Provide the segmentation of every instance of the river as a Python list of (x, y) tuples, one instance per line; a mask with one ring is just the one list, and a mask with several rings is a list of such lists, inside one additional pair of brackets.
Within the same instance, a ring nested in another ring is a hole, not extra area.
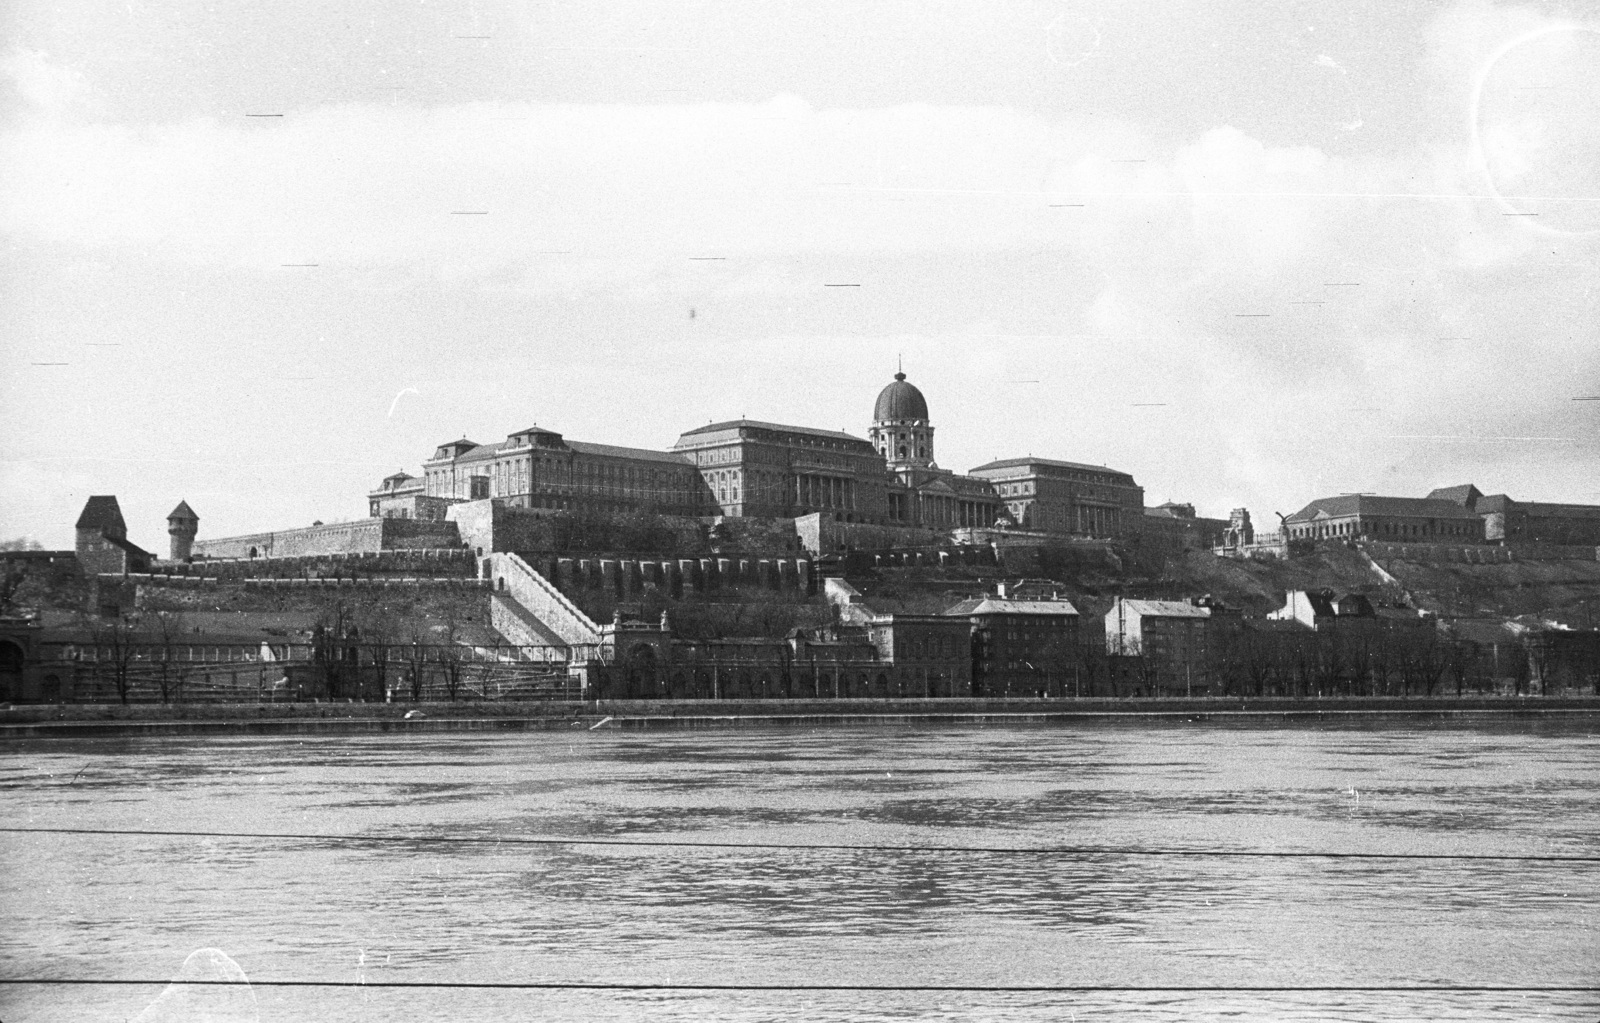
[[(1528, 989), (1600, 985), (1600, 862), (1219, 856), (1222, 851), (1533, 856), (1600, 856), (1600, 742), (1592, 722), (1480, 726), (1246, 727), (1209, 725), (678, 730), (269, 737), (16, 740), (0, 746), (0, 801), (7, 827), (359, 836), (367, 840), (1, 832), (0, 968), (5, 978), (171, 979), (196, 949), (219, 949), (252, 981), (252, 988), (0, 984), (4, 1022), (132, 1020), (191, 1018), (197, 1001), (225, 1020), (1050, 1020), (1596, 1020), (1600, 993)], [(1099, 987), (1096, 991), (623, 990), (382, 988), (384, 982)], [(512, 844), (542, 835), (603, 839), (727, 841), (852, 849)], [(1227, 991), (1220, 988), (1400, 988), (1386, 991)], [(275, 987), (283, 979), (353, 982), (345, 988)], [(1520, 991), (1414, 991), (1416, 987), (1517, 987)], [(1095, 852), (1028, 852), (1041, 846), (1091, 847)]]

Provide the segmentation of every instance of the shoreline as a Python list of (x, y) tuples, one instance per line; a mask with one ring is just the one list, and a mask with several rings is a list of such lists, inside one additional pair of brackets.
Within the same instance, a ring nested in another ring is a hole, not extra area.
[(1377, 722), (1475, 725), (1503, 721), (1600, 724), (1600, 697), (1423, 697), (1425, 698), (1383, 697), (1288, 699), (1205, 698), (1144, 700), (956, 699), (704, 701), (563, 701), (516, 703), (337, 704), (326, 703), (240, 704), (33, 705), (0, 709), (0, 739), (156, 736), (350, 734), (529, 731), (586, 728), (642, 730), (847, 726), (909, 727), (928, 726), (1174, 725), (1184, 723), (1335, 726)]

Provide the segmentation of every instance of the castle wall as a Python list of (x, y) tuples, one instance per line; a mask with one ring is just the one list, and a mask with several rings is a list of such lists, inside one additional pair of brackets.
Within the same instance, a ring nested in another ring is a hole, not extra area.
[(830, 513), (814, 513), (793, 519), (794, 530), (803, 548), (814, 554), (832, 553), (849, 550), (864, 551), (884, 551), (900, 548), (929, 546), (947, 538), (945, 534), (929, 529), (836, 521)]
[(366, 519), (358, 521), (195, 541), (193, 551), (194, 557), (217, 558), (277, 558), (377, 552), (388, 549), (413, 549), (457, 546), (458, 535), (453, 524), (396, 519)]

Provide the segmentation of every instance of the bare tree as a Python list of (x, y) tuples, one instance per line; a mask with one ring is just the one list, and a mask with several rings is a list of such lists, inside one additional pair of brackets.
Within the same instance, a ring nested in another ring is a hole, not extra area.
[(1268, 681), (1271, 677), (1273, 659), (1276, 654), (1277, 638), (1275, 634), (1248, 626), (1241, 634), (1241, 672), (1256, 696), (1264, 698)]
[(341, 698), (352, 685), (359, 693), (359, 663), (351, 663), (356, 649), (353, 644), (359, 636), (351, 607), (344, 600), (335, 600), (326, 605), (314, 623), (312, 639), (312, 658), (314, 666), (326, 688), (330, 700)]
[(1555, 645), (1553, 636), (1546, 629), (1535, 629), (1525, 634), (1524, 643), (1530, 675), (1530, 683), (1537, 682), (1541, 695), (1549, 695), (1554, 681), (1555, 655)]
[(462, 684), (465, 658), (461, 645), (464, 637), (465, 629), (463, 610), (457, 600), (446, 601), (437, 631), (441, 643), (437, 649), (437, 658), (440, 665), (448, 698), (456, 702)]
[(362, 644), (371, 662), (377, 691), (389, 695), (388, 674), (390, 655), (399, 638), (400, 630), (398, 618), (385, 600), (378, 596), (365, 602), (357, 609), (355, 617)]
[[(128, 704), (131, 686), (130, 669), (136, 653), (136, 636), (130, 616), (120, 613), (113, 617), (96, 618), (90, 629), (92, 640), (96, 647), (96, 673), (98, 677), (101, 662), (109, 664), (115, 691), (122, 705)], [(105, 662), (100, 661), (102, 652), (106, 658)]]
[(1073, 650), (1078, 691), (1081, 695), (1091, 697), (1095, 695), (1096, 683), (1103, 679), (1110, 681), (1109, 661), (1103, 636), (1091, 635), (1086, 637), (1080, 636)]
[(180, 612), (160, 611), (155, 614), (154, 624), (158, 643), (158, 683), (163, 704), (170, 702), (175, 693), (181, 701), (186, 672), (178, 665), (176, 656), (179, 637), (184, 633), (184, 621)]

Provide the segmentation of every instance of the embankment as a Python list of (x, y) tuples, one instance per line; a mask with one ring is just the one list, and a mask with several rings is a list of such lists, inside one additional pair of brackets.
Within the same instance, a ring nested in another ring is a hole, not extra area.
[(233, 735), (530, 730), (593, 727), (633, 729), (761, 726), (918, 725), (1228, 724), (1327, 727), (1390, 723), (1403, 726), (1474, 725), (1503, 721), (1575, 723), (1584, 727), (1600, 727), (1600, 697), (1543, 698), (1479, 697), (1421, 699), (1389, 698), (1299, 700), (1272, 699), (1114, 700), (970, 699), (704, 701), (567, 701), (410, 704), (340, 703), (25, 706), (0, 709), (0, 739), (150, 735)]

